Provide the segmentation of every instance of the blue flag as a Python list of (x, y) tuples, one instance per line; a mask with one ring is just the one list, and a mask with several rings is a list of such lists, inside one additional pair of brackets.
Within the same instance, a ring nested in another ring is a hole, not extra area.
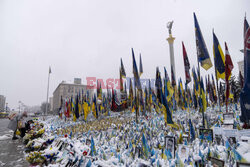
[(191, 119), (189, 119), (189, 126), (191, 139), (192, 142), (195, 138), (195, 134), (194, 127), (193, 127)]
[(75, 113), (77, 120), (79, 117), (79, 107), (78, 106), (79, 100), (78, 93), (75, 100), (76, 101), (75, 104)]
[(220, 77), (221, 79), (225, 79), (225, 57), (220, 45), (217, 37), (213, 31), (213, 47), (214, 59), (216, 74), (215, 74), (218, 80)]
[(248, 123), (250, 119), (250, 42), (249, 44), (250, 38), (250, 28), (246, 19), (245, 17), (244, 26), (244, 77), (244, 86), (240, 95), (241, 114), (241, 116), (240, 120), (243, 122)]
[(86, 165), (86, 167), (91, 167), (92, 165), (92, 163), (90, 159)]
[(91, 139), (91, 156), (93, 156), (97, 153), (96, 152), (94, 141), (92, 136)]
[(133, 48), (132, 47), (132, 51), (133, 65), (133, 72), (135, 80), (135, 85), (138, 89), (139, 90), (143, 89), (141, 87), (140, 78), (137, 67), (134, 54)]
[(194, 12), (194, 16), (195, 32), (196, 41), (197, 55), (198, 61), (200, 62), (202, 67), (206, 70), (207, 70), (212, 67), (212, 63), (206, 46), (205, 42), (203, 38), (203, 36), (201, 32), (200, 27), (197, 20), (195, 13)]
[(143, 151), (146, 158), (150, 157), (149, 156), (150, 150), (148, 145), (147, 140), (144, 135), (143, 133), (142, 137), (142, 141)]
[(174, 124), (173, 120), (172, 119), (172, 114), (167, 103), (166, 97), (163, 95), (162, 89), (160, 89), (161, 97), (163, 106), (165, 107), (163, 112), (164, 114), (165, 122), (168, 124)]
[(126, 73), (125, 70), (122, 59), (121, 60), (121, 73), (122, 77), (126, 77)]

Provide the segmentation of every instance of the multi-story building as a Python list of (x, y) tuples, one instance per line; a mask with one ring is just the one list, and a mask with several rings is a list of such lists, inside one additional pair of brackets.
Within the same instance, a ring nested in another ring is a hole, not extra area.
[(5, 104), (6, 98), (2, 95), (0, 95), (0, 112), (6, 111), (5, 110)]
[(92, 96), (94, 91), (93, 88), (87, 87), (87, 85), (82, 85), (81, 83), (81, 79), (77, 78), (78, 79), (75, 79), (73, 84), (71, 83), (67, 83), (64, 81), (61, 82), (57, 87), (53, 93), (53, 104), (52, 109), (53, 107), (53, 112), (58, 112), (61, 104), (61, 96), (63, 100), (68, 99), (77, 95), (77, 93), (82, 92), (82, 91), (86, 93), (88, 91), (90, 96)]

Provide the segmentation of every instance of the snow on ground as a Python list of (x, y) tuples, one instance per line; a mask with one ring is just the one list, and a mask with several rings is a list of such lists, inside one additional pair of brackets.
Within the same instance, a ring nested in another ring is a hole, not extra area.
[[(46, 148), (34, 153), (45, 157), (51, 167), (58, 166), (74, 165), (79, 166), (157, 166), (194, 166), (195, 162), (209, 164), (208, 157), (211, 156), (225, 161), (226, 165), (233, 164), (237, 161), (250, 161), (250, 145), (246, 142), (241, 142), (239, 138), (236, 145), (228, 145), (227, 138), (222, 144), (216, 144), (216, 141), (209, 141), (210, 139), (199, 134), (197, 129), (202, 123), (201, 114), (191, 109), (190, 113), (183, 111), (176, 111), (173, 115), (174, 121), (179, 125), (179, 129), (169, 126), (165, 127), (164, 117), (155, 112), (147, 113), (147, 117), (139, 117), (139, 123), (135, 123), (135, 115), (129, 111), (120, 116), (119, 113), (111, 113), (111, 117), (100, 120), (94, 120), (92, 117), (88, 123), (86, 123), (80, 119), (76, 122), (62, 120), (57, 117), (51, 117), (43, 121), (38, 121), (44, 124), (46, 131), (42, 137), (33, 140), (32, 147), (41, 147), (43, 143), (48, 143)], [(208, 119), (211, 118), (209, 127), (221, 126), (221, 122), (222, 114), (217, 112), (216, 109), (207, 108)], [(175, 137), (175, 149), (174, 153), (167, 149), (167, 144), (165, 144), (165, 136), (170, 136)], [(196, 138), (194, 141), (190, 140), (190, 127), (188, 121), (190, 117), (195, 131)], [(26, 156), (30, 154), (28, 152)]]
[(11, 138), (11, 135), (7, 134), (0, 136), (0, 141), (3, 140), (7, 140)]

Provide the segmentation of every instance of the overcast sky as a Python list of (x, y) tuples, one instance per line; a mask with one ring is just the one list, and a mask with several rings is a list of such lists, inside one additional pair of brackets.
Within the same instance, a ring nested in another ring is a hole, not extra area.
[[(249, 22), (250, 0), (144, 0), (0, 0), (0, 94), (4, 95), (10, 107), (17, 109), (19, 100), (28, 105), (39, 105), (46, 100), (46, 94), (49, 65), (52, 70), (49, 93), (51, 97), (55, 89), (62, 80), (72, 83), (74, 77), (82, 78), (83, 82), (86, 83), (86, 77), (109, 78), (119, 78), (120, 57), (122, 59), (128, 76), (132, 77), (132, 65), (131, 46), (135, 50), (137, 62), (141, 52), (144, 70), (142, 78), (155, 78), (155, 70), (158, 65), (163, 73), (164, 65), (170, 73), (170, 63), (169, 48), (167, 40), (168, 32), (165, 24), (169, 21), (174, 20), (172, 32), (176, 39), (174, 43), (175, 61), (177, 78), (181, 77), (184, 81), (184, 72), (181, 41), (185, 44), (191, 66), (196, 65), (196, 51), (193, 14), (195, 11), (213, 63), (212, 44), (212, 31), (213, 27), (224, 52), (224, 40), (228, 43), (229, 51), (235, 66), (233, 73), (238, 75), (238, 61), (243, 60), (243, 56), (239, 51), (243, 46), (243, 21), (246, 11)], [(201, 74), (214, 73), (214, 68), (207, 72), (202, 69)]]

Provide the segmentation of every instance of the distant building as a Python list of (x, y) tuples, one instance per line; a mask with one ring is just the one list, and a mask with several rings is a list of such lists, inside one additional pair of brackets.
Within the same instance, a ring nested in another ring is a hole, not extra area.
[(89, 89), (87, 88), (90, 88), (86, 86), (88, 85), (82, 85), (81, 83), (81, 79), (75, 77), (73, 85), (72, 83), (67, 83), (64, 81), (61, 82), (57, 87), (53, 93), (53, 102), (52, 109), (53, 107), (53, 112), (58, 112), (61, 104), (61, 96), (63, 100), (71, 98), (71, 96), (74, 97), (78, 94), (77, 93), (84, 91), (86, 93), (88, 89), (89, 93), (90, 96), (92, 96), (94, 91), (93, 89)]
[(0, 95), (0, 112), (5, 111), (5, 104), (6, 98), (2, 95)]
[(79, 78), (74, 78), (74, 84), (81, 84), (81, 79)]
[(238, 63), (239, 70), (244, 78), (244, 60), (240, 61)]

